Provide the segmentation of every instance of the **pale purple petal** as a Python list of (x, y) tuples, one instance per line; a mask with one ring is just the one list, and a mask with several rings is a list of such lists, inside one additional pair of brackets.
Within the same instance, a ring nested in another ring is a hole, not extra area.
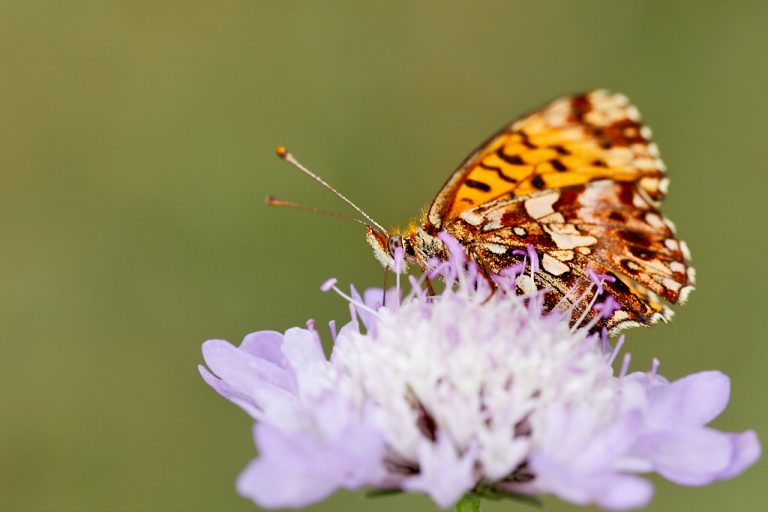
[[(613, 423), (602, 427), (596, 422), (590, 422), (593, 428), (583, 442), (583, 448), (578, 456), (583, 457), (582, 465), (586, 468), (609, 467), (615, 463), (617, 459), (624, 455), (636, 439), (641, 427), (641, 416), (636, 410), (615, 419)], [(584, 414), (585, 410), (580, 410), (578, 415), (573, 413), (572, 417), (577, 417)]]
[(600, 413), (587, 407), (571, 410), (556, 406), (550, 410), (542, 426), (545, 430), (540, 446), (532, 454), (529, 460), (530, 470), (536, 476), (532, 482), (512, 489), (524, 492), (553, 493), (564, 499), (581, 505), (594, 504), (613, 510), (624, 510), (645, 505), (652, 497), (652, 485), (640, 478), (622, 474), (618, 464), (635, 441), (641, 430), (642, 416), (636, 409), (620, 416), (608, 425), (602, 423)]
[(262, 412), (256, 419), (260, 421), (264, 421), (280, 427), (293, 430), (302, 429), (308, 429), (307, 424), (311, 424), (311, 410), (303, 403), (297, 395), (275, 386), (264, 384), (254, 391), (254, 400), (258, 405)]
[(732, 459), (729, 466), (717, 477), (721, 479), (727, 479), (735, 477), (756, 462), (761, 455), (761, 446), (756, 434), (754, 431), (750, 430), (739, 434), (728, 434), (732, 444)]
[(234, 388), (246, 394), (252, 394), (255, 389), (265, 382), (290, 391), (296, 388), (294, 378), (289, 371), (261, 358), (253, 356), (223, 340), (211, 340), (204, 343), (202, 348), (204, 360), (211, 371)]
[(377, 310), (384, 305), (391, 308), (396, 307), (399, 303), (399, 299), (397, 296), (397, 290), (393, 288), (388, 289), (386, 293), (386, 298), (384, 297), (383, 288), (368, 288), (363, 294), (364, 303), (373, 310)]
[(264, 394), (273, 389), (280, 390), (289, 397), (296, 392), (296, 382), (291, 372), (259, 357), (253, 355), (222, 340), (211, 340), (204, 343), (202, 348), (205, 361), (212, 372), (201, 366), (200, 372), (205, 381), (221, 395), (237, 404), (255, 419), (264, 419), (263, 411), (265, 405), (263, 399)]
[(245, 395), (215, 376), (202, 365), (198, 365), (199, 371), (204, 381), (223, 397), (231, 401), (246, 411), (249, 415), (255, 419), (259, 419), (263, 418), (263, 413), (260, 406), (255, 401), (252, 396)]
[(453, 505), (468, 491), (475, 485), (474, 469), (476, 458), (473, 449), (462, 455), (460, 455), (446, 435), (438, 435), (438, 440), (434, 443), (425, 440), (420, 446), (418, 459), (420, 474), (403, 480), (403, 488), (407, 490), (426, 492), (441, 508), (447, 508)]
[(621, 401), (620, 406), (623, 411), (645, 411), (648, 407), (648, 402), (647, 379), (645, 374), (641, 374), (639, 379), (635, 377), (636, 373), (623, 378), (618, 379), (621, 389)]
[[(369, 311), (362, 307), (356, 307), (355, 311), (362, 322), (366, 330), (368, 330), (374, 327), (376, 317)], [(350, 294), (356, 303), (360, 304), (364, 304), (375, 310), (375, 300), (372, 300), (373, 304), (368, 304), (353, 285), (350, 288)]]
[[(640, 431), (641, 425), (641, 416), (638, 410), (620, 416), (612, 423), (604, 424), (598, 411), (583, 407), (572, 410), (561, 407), (552, 407), (543, 418), (541, 446), (534, 451), (534, 458), (540, 455), (546, 459), (557, 459), (562, 467), (581, 475), (593, 472), (604, 472), (633, 445)], [(536, 473), (540, 473), (542, 469), (533, 467)]]
[(287, 368), (287, 361), (282, 353), (281, 348), (284, 339), (283, 334), (275, 331), (258, 331), (247, 335), (240, 344), (240, 349), (252, 355), (263, 359), (283, 368)]
[(339, 488), (355, 489), (366, 484), (375, 484), (382, 480), (384, 473), (381, 460), (384, 453), (384, 445), (379, 433), (332, 397), (318, 405), (319, 416), (323, 418), (320, 425), (314, 424), (316, 430), (300, 432), (277, 428), (267, 423), (259, 423), (255, 428), (256, 443), (260, 452), (260, 457), (251, 463), (239, 477), (237, 487), (239, 492), (264, 507), (299, 507), (323, 498)]
[(723, 411), (729, 400), (730, 386), (729, 378), (721, 372), (715, 371), (705, 371), (682, 378), (666, 386), (657, 386), (651, 389), (649, 398), (650, 405), (646, 418), (649, 426), (659, 428), (694, 426), (703, 426), (718, 416)]
[(589, 485), (592, 489), (595, 504), (609, 510), (626, 510), (644, 507), (648, 504), (653, 496), (653, 485), (645, 479), (639, 477), (614, 473), (603, 477), (595, 475)]
[(315, 428), (326, 444), (332, 449), (333, 455), (330, 462), (326, 461), (327, 466), (335, 470), (338, 478), (346, 488), (355, 488), (368, 483), (375, 483), (386, 475), (380, 463), (384, 455), (384, 442), (381, 434), (369, 420), (337, 396), (331, 395), (318, 398), (314, 408)]
[[(666, 388), (671, 383), (665, 378), (658, 374), (652, 374), (645, 372), (634, 372), (620, 378), (622, 385), (631, 382), (642, 387), (644, 391), (642, 392), (649, 396), (661, 389)], [(624, 357), (631, 359), (631, 354), (625, 352)]]
[(324, 353), (323, 348), (317, 333), (306, 329), (298, 328), (291, 328), (286, 331), (282, 349), (283, 354), (287, 358), (289, 365), (295, 373), (299, 373), (306, 367), (315, 363), (322, 362), (326, 362), (326, 357)]
[(256, 429), (256, 441), (260, 450), (260, 457), (250, 463), (237, 479), (237, 490), (243, 496), (252, 500), (259, 506), (272, 508), (277, 507), (300, 507), (317, 501), (329, 495), (340, 486), (332, 473), (324, 469), (324, 454), (310, 437), (278, 429), (268, 424), (257, 424)]
[[(342, 344), (349, 340), (352, 334), (360, 334), (360, 324), (356, 319), (342, 326), (339, 330), (335, 341), (335, 345)], [(331, 360), (333, 360), (334, 353), (331, 353)]]
[(551, 454), (538, 453), (531, 458), (531, 469), (536, 476), (530, 484), (508, 487), (512, 491), (541, 494), (552, 493), (563, 499), (582, 506), (593, 504), (612, 510), (625, 510), (645, 506), (653, 496), (653, 487), (649, 482), (642, 478), (606, 470), (590, 472), (581, 470), (579, 462), (575, 460), (573, 466), (566, 463), (560, 458)]
[(649, 460), (657, 472), (669, 480), (682, 485), (704, 485), (710, 483), (728, 468), (732, 460), (733, 446), (729, 435), (711, 429), (689, 427), (672, 430), (652, 432), (642, 435), (631, 451), (635, 455)]

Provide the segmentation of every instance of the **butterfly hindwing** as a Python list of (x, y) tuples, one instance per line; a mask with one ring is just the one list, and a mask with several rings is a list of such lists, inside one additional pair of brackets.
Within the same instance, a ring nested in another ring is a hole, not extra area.
[(594, 314), (587, 305), (593, 296), (587, 292), (593, 281), (590, 273), (607, 275), (613, 282), (606, 282), (605, 287), (617, 300), (623, 308), (604, 324), (610, 328), (635, 324), (649, 324), (672, 317), (672, 311), (659, 300), (659, 295), (672, 302), (683, 302), (692, 286), (693, 278), (684, 244), (677, 240), (659, 212), (649, 205), (643, 209), (631, 204), (608, 205), (610, 197), (630, 185), (602, 180), (585, 186), (546, 192), (523, 199), (517, 198), (494, 201), (466, 211), (446, 225), (446, 229), (460, 240), (472, 257), (489, 273), (494, 273), (523, 260), (528, 244), (536, 249), (540, 263), (540, 271), (535, 275), (539, 285), (552, 291), (552, 307), (565, 297), (563, 304), (573, 304), (576, 316), (588, 310), (588, 318)]

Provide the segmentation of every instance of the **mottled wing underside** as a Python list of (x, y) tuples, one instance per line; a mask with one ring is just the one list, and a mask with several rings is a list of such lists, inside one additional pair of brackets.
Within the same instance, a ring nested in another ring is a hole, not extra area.
[(635, 324), (650, 324), (673, 314), (659, 297), (673, 303), (684, 302), (693, 285), (694, 277), (685, 245), (676, 238), (672, 225), (657, 209), (668, 186), (664, 168), (648, 128), (640, 124), (639, 113), (624, 96), (596, 90), (588, 94), (559, 99), (503, 129), (468, 158), (439, 193), (428, 213), (428, 223), (457, 237), (476, 261), (488, 272), (496, 272), (520, 260), (514, 252), (531, 244), (538, 251), (542, 271), (536, 274), (540, 284), (553, 290), (549, 299), (553, 305), (571, 290), (566, 302), (572, 303), (577, 313), (588, 310), (589, 293), (577, 301), (577, 297), (591, 285), (590, 271), (616, 278), (605, 285), (623, 307), (604, 324), (613, 329)]

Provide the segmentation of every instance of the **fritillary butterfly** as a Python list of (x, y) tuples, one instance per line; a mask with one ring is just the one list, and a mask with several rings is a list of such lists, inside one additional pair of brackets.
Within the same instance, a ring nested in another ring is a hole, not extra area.
[(599, 90), (555, 100), (548, 105), (511, 123), (487, 140), (462, 163), (439, 192), (420, 225), (413, 224), (404, 234), (366, 226), (366, 237), (379, 261), (387, 268), (394, 268), (394, 248), (402, 244), (407, 260), (424, 268), (431, 257), (445, 258), (445, 248), (436, 235), (443, 230), (457, 239), (488, 276), (522, 260), (521, 251), (530, 245), (537, 251), (542, 269), (534, 274), (538, 286), (550, 289), (546, 299), (554, 306), (564, 297), (575, 302), (576, 315), (592, 315), (589, 306), (590, 272), (611, 276), (614, 280), (603, 284), (622, 307), (601, 324), (613, 331), (635, 325), (648, 325), (671, 318), (672, 312), (660, 297), (671, 303), (684, 303), (693, 287), (695, 277), (686, 245), (676, 237), (674, 226), (658, 210), (668, 187), (666, 171), (648, 127), (641, 125), (639, 111), (622, 95)]

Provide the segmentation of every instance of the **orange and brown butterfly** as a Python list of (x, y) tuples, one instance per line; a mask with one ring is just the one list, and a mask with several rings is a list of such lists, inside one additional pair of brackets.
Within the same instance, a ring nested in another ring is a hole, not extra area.
[(593, 272), (611, 277), (602, 286), (616, 298), (621, 308), (600, 324), (613, 332), (633, 325), (648, 325), (671, 318), (673, 312), (662, 300), (683, 304), (694, 285), (694, 273), (686, 245), (676, 237), (673, 224), (658, 211), (668, 187), (666, 171), (648, 127), (641, 125), (639, 111), (622, 95), (598, 90), (555, 100), (544, 107), (509, 124), (486, 141), (464, 161), (443, 186), (420, 224), (413, 223), (406, 232), (387, 231), (375, 222), (366, 223), (366, 237), (377, 259), (387, 268), (394, 268), (393, 251), (402, 245), (407, 260), (425, 269), (430, 258), (446, 258), (446, 248), (436, 235), (443, 230), (457, 239), (470, 257), (489, 276), (524, 260), (520, 253), (530, 245), (538, 254), (541, 269), (534, 274), (538, 287), (550, 289), (546, 299), (552, 307), (563, 299), (574, 303), (575, 317), (594, 314), (589, 306)]

